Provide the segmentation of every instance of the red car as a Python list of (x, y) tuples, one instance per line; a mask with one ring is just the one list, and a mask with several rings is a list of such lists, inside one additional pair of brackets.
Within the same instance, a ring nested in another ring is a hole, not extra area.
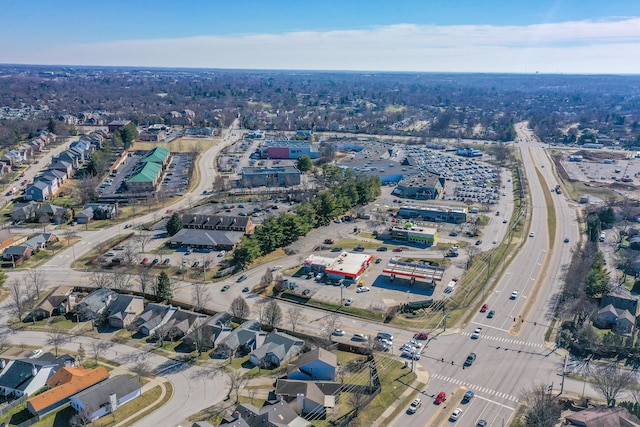
[(488, 309), (488, 304), (484, 303), (486, 304), (483, 304), (482, 308), (481, 306), (480, 312), (484, 312), (483, 313), (487, 311)]
[(403, 248), (399, 247), (395, 248), (394, 247), (393, 252), (402, 252), (403, 250)]
[(142, 259), (140, 263), (140, 264), (144, 264), (143, 265), (148, 263), (149, 259), (145, 257), (145, 258)]
[(444, 392), (440, 392), (437, 396), (435, 400), (436, 405), (437, 404), (440, 404), (446, 400), (446, 393)]
[(424, 332), (414, 333), (413, 339), (418, 340), (428, 340), (428, 334)]

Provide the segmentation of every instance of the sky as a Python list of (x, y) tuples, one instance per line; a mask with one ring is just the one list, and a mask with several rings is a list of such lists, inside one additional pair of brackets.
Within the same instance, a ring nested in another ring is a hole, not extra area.
[(638, 74), (640, 70), (640, 0), (255, 0), (58, 0), (0, 0), (0, 64), (80, 65), (199, 68), (376, 71), (601, 74)]

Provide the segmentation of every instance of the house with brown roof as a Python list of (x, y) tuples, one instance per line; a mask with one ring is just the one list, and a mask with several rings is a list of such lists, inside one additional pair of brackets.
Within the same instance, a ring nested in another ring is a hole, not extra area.
[(629, 413), (627, 409), (623, 407), (596, 407), (580, 411), (565, 417), (567, 424), (570, 425), (584, 427), (640, 427), (640, 420), (635, 416)]
[(52, 290), (27, 316), (24, 321), (30, 321), (39, 320), (56, 315), (61, 315), (70, 312), (74, 309), (76, 302), (76, 296), (73, 292), (74, 288), (73, 286), (66, 286), (62, 285)]
[(208, 316), (201, 314), (185, 310), (181, 310), (179, 309), (169, 318), (164, 327), (165, 337), (173, 341), (179, 339), (192, 332), (192, 331), (206, 322)]
[(117, 299), (110, 304), (108, 308), (108, 322), (111, 327), (118, 328), (127, 328), (144, 310), (144, 300), (142, 297), (129, 295), (118, 295)]
[(88, 369), (81, 367), (65, 367), (60, 369), (52, 376), (47, 381), (48, 390), (27, 400), (27, 409), (34, 415), (42, 415), (50, 412), (68, 402), (72, 396), (110, 377), (106, 367), (101, 366), (93, 369)]
[(319, 415), (323, 417), (327, 411), (333, 411), (339, 400), (341, 385), (339, 382), (324, 381), (313, 381), (278, 379), (276, 385), (275, 394), (290, 405), (294, 412), (301, 415), (306, 414), (310, 414)]
[(14, 238), (12, 234), (7, 230), (0, 230), (0, 249), (4, 249), (4, 248), (9, 246), (14, 243)]

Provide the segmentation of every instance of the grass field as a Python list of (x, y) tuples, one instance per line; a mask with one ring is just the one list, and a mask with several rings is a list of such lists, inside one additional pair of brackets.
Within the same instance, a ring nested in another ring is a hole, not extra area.
[(162, 142), (146, 142), (138, 141), (133, 144), (132, 150), (142, 150), (146, 151), (158, 147), (166, 148), (173, 152), (188, 153), (192, 152), (203, 153), (220, 141), (220, 138), (179, 138), (168, 143)]

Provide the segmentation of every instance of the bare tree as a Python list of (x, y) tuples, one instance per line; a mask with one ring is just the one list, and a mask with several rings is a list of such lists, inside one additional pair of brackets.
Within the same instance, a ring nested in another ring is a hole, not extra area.
[(65, 329), (55, 327), (47, 333), (47, 344), (53, 347), (54, 351), (56, 357), (58, 357), (58, 351), (60, 346), (70, 340), (70, 336)]
[(102, 356), (106, 350), (112, 346), (113, 342), (94, 339), (90, 341), (90, 346), (93, 354), (94, 362), (97, 366), (98, 358)]
[(143, 233), (142, 230), (135, 236), (134, 235), (134, 240), (139, 244), (141, 248), (141, 252), (144, 253), (145, 251), (145, 247), (153, 238), (152, 234), (147, 233)]
[(149, 377), (152, 375), (152, 371), (149, 362), (145, 360), (139, 360), (133, 367), (132, 365), (131, 372), (132, 372), (137, 375), (139, 381), (141, 377)]
[(348, 404), (354, 409), (360, 410), (363, 409), (364, 405), (365, 405), (367, 400), (367, 396), (364, 394), (357, 391), (352, 391), (349, 395), (347, 401), (348, 399)]
[(231, 314), (234, 318), (239, 320), (243, 320), (248, 318), (250, 314), (250, 308), (246, 301), (243, 297), (239, 296), (232, 301), (230, 306), (230, 310)]
[(108, 288), (111, 283), (112, 279), (109, 273), (98, 271), (100, 272), (93, 272), (89, 280), (92, 287), (99, 288)]
[(265, 325), (273, 328), (277, 327), (280, 323), (282, 319), (282, 311), (277, 301), (276, 300), (272, 300), (262, 306), (260, 312), (260, 322)]
[(111, 274), (110, 287), (115, 290), (126, 290), (131, 288), (132, 275), (126, 271), (117, 271)]
[(617, 398), (624, 390), (629, 389), (634, 382), (633, 371), (622, 369), (615, 363), (608, 363), (595, 368), (592, 384), (595, 390), (597, 390), (606, 400), (608, 405), (614, 406)]
[(28, 280), (28, 284), (32, 291), (34, 297), (37, 298), (41, 295), (42, 291), (47, 287), (48, 282), (43, 271), (38, 269), (29, 269), (26, 276), (25, 280)]
[(561, 413), (561, 409), (556, 398), (550, 392), (545, 384), (537, 384), (530, 389), (523, 392), (522, 399), (525, 407), (524, 422), (524, 426), (531, 427), (554, 427), (559, 421)]
[(269, 285), (273, 280), (273, 273), (271, 269), (269, 268), (267, 268), (261, 280), (262, 283), (266, 285)]
[(335, 313), (332, 313), (324, 318), (323, 323), (324, 325), (322, 329), (323, 335), (326, 340), (330, 342), (332, 336), (335, 329), (339, 327), (341, 323), (339, 315)]
[(297, 306), (292, 306), (288, 311), (289, 319), (291, 323), (291, 327), (293, 332), (295, 332), (297, 328), (297, 327), (302, 319), (302, 310), (301, 308)]
[(202, 319), (197, 321), (196, 326), (193, 331), (189, 336), (195, 348), (199, 356), (204, 351), (213, 347), (213, 339), (211, 331), (206, 324), (206, 319)]
[(473, 264), (477, 255), (480, 253), (480, 248), (479, 250), (478, 246), (473, 245), (469, 245), (464, 248), (467, 254), (467, 255), (466, 269), (468, 270)]
[(245, 386), (249, 379), (245, 377), (243, 372), (239, 370), (233, 370), (227, 373), (230, 383), (230, 394), (232, 391), (235, 395), (235, 402), (238, 402), (240, 390)]
[(85, 427), (91, 424), (91, 415), (88, 409), (84, 408), (69, 419), (69, 425), (72, 427)]
[(10, 291), (10, 295), (8, 299), (7, 307), (11, 314), (19, 320), (22, 320), (28, 309), (28, 297), (23, 285), (17, 280), (12, 280), (7, 286)]
[(201, 310), (205, 308), (210, 299), (210, 294), (207, 285), (202, 283), (198, 283), (193, 287), (192, 301), (194, 306), (194, 310), (197, 311)]
[(141, 292), (145, 295), (155, 281), (155, 276), (152, 275), (150, 269), (145, 267), (138, 268), (137, 283), (139, 284)]
[(73, 229), (68, 229), (63, 232), (63, 236), (66, 240), (67, 242), (67, 246), (70, 246), (70, 241), (77, 237), (77, 232)]
[(137, 259), (137, 255), (138, 253), (136, 245), (127, 245), (122, 252), (123, 260), (125, 264), (130, 265), (136, 263)]
[(85, 204), (97, 200), (98, 196), (97, 189), (100, 184), (100, 177), (94, 177), (85, 175), (82, 179), (77, 180), (77, 191), (73, 193), (78, 194), (80, 200), (80, 204), (84, 205)]

